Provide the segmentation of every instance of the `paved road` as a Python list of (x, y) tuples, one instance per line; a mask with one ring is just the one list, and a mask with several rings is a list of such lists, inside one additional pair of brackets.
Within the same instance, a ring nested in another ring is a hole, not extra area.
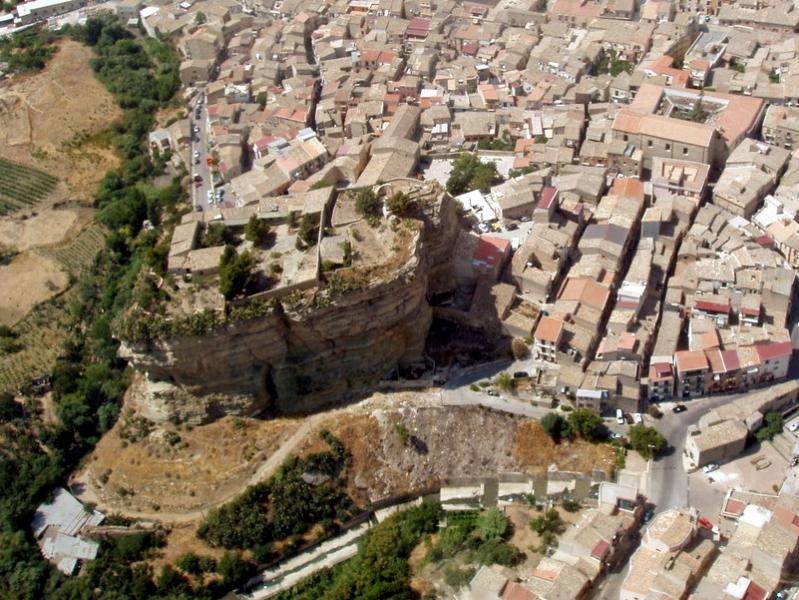
[(710, 411), (743, 395), (739, 393), (714, 396), (683, 402), (688, 411), (678, 414), (672, 413), (670, 409), (664, 410), (664, 417), (654, 425), (667, 439), (672, 447), (672, 451), (653, 462), (650, 474), (649, 501), (655, 505), (658, 511), (666, 510), (670, 508), (688, 506), (690, 502), (690, 491), (688, 483), (688, 476), (683, 466), (683, 453), (686, 435), (689, 426), (698, 422), (701, 417)]
[(442, 388), (442, 404), (452, 406), (482, 406), (495, 410), (533, 418), (540, 418), (553, 410), (548, 408), (534, 406), (527, 402), (502, 393), (498, 396), (489, 396), (485, 388), (476, 391), (470, 390), (471, 385), (494, 377), (502, 371), (507, 371), (512, 375), (515, 370), (529, 370), (529, 361), (513, 361), (509, 360), (501, 360), (467, 369), (450, 378)]
[[(193, 99), (189, 106), (191, 113), (192, 128), (199, 127), (199, 133), (192, 135), (191, 155), (190, 159), (192, 164), (192, 176), (199, 175), (202, 179), (201, 184), (192, 188), (192, 203), (195, 208), (200, 206), (202, 210), (206, 210), (212, 205), (208, 192), (215, 193), (210, 168), (207, 163), (208, 154), (208, 124), (206, 104), (204, 100), (204, 93), (201, 93)], [(195, 118), (196, 110), (199, 102), (200, 118)]]

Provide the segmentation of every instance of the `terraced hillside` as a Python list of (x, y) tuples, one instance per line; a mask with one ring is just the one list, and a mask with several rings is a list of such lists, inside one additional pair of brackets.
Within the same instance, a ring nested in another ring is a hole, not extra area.
[(15, 392), (35, 379), (49, 374), (67, 336), (68, 308), (70, 301), (77, 296), (77, 289), (74, 285), (62, 295), (38, 306), (14, 327), (21, 350), (11, 354), (0, 354), (0, 391)]
[(45, 199), (54, 189), (58, 181), (55, 177), (39, 170), (0, 159), (0, 215), (6, 214), (22, 208), (36, 204)]
[[(35, 379), (46, 375), (50, 372), (67, 336), (68, 312), (71, 301), (77, 296), (77, 288), (73, 286), (62, 294), (37, 306), (21, 321), (13, 327), (21, 350), (11, 354), (0, 354), (0, 391), (17, 391)], [(89, 265), (104, 243), (104, 233), (101, 225), (93, 224), (68, 243), (61, 245), (38, 249), (33, 252), (56, 261), (70, 274), (77, 277), (82, 269)]]
[(38, 253), (49, 258), (55, 259), (71, 274), (78, 275), (82, 269), (91, 263), (97, 253), (102, 247), (104, 243), (104, 233), (102, 227), (96, 223), (81, 232), (77, 237), (67, 244), (39, 249)]

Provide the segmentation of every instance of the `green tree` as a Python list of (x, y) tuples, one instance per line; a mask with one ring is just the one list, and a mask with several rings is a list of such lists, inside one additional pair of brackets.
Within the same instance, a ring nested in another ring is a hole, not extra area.
[(476, 529), (483, 540), (499, 540), (506, 539), (511, 530), (510, 522), (506, 516), (497, 508), (492, 508), (483, 512), (476, 520)]
[(604, 425), (601, 417), (592, 410), (585, 408), (579, 408), (570, 413), (568, 419), (568, 424), (572, 433), (579, 435), (582, 439), (594, 443), (604, 440), (606, 436)]
[(556, 412), (550, 412), (541, 419), (541, 425), (544, 430), (555, 442), (559, 442), (560, 440), (569, 436), (570, 432), (569, 422)]
[(454, 196), (477, 189), (483, 192), (488, 192), (492, 186), (502, 181), (497, 171), (496, 163), (492, 162), (483, 163), (476, 154), (461, 152), (453, 162), (453, 168), (446, 185), (447, 191)]
[(513, 389), (514, 385), (514, 380), (508, 373), (503, 371), (494, 378), (494, 384), (499, 388), (506, 391)]
[(254, 213), (245, 226), (244, 233), (245, 239), (257, 246), (263, 244), (270, 232), (270, 228), (266, 221), (258, 218)]
[(667, 447), (667, 439), (655, 429), (641, 424), (637, 424), (630, 427), (628, 434), (628, 438), (630, 443), (630, 447), (638, 452), (643, 458), (648, 459), (652, 458)]
[(396, 216), (405, 217), (413, 210), (415, 203), (408, 195), (401, 191), (397, 191), (390, 196), (387, 201), (387, 206), (390, 213)]
[(763, 425), (756, 431), (755, 435), (756, 439), (761, 442), (772, 440), (775, 436), (783, 430), (784, 420), (780, 413), (770, 412), (765, 415)]
[(237, 552), (226, 552), (219, 561), (217, 568), (217, 572), (222, 576), (225, 586), (230, 587), (235, 587), (245, 582), (253, 573), (255, 569), (255, 565), (243, 558), (241, 553)]
[(312, 246), (316, 244), (318, 235), (318, 223), (316, 219), (309, 214), (305, 213), (301, 219), (297, 234), (297, 238), (299, 241), (299, 245)]
[(202, 245), (205, 247), (209, 247), (220, 246), (225, 244), (229, 244), (233, 242), (233, 236), (229, 228), (221, 223), (212, 223), (207, 225), (202, 239)]
[(533, 531), (540, 535), (548, 533), (553, 535), (561, 533), (565, 529), (565, 525), (556, 508), (550, 508), (543, 514), (532, 519), (529, 524)]
[(195, 15), (194, 20), (195, 24), (201, 25), (207, 22), (207, 18), (205, 14), (201, 11), (198, 11)]
[(371, 219), (379, 217), (379, 200), (373, 189), (371, 187), (363, 189), (356, 195), (355, 206), (357, 213), (366, 218)]
[(266, 106), (268, 98), (268, 97), (266, 92), (259, 92), (256, 97), (256, 102), (259, 106), (260, 110), (264, 110)]
[(256, 262), (249, 252), (238, 253), (232, 246), (226, 245), (220, 260), (219, 277), (219, 289), (227, 301), (247, 291), (254, 281), (254, 269)]

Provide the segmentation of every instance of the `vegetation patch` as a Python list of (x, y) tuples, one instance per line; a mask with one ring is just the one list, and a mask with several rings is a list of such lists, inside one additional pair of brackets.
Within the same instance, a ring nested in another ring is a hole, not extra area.
[(339, 441), (328, 432), (322, 432), (321, 436), (329, 446), (329, 450), (311, 454), (302, 458), (292, 457), (285, 462), (276, 474), (266, 481), (249, 487), (241, 496), (211, 512), (198, 530), (198, 536), (214, 546), (251, 550), (262, 560), (278, 557), (295, 545), (317, 524), (321, 524), (323, 531), (331, 530), (338, 523), (345, 522), (356, 513), (357, 507), (343, 491), (343, 477), (350, 460), (350, 454)]
[(36, 169), (0, 159), (0, 215), (28, 206), (34, 205), (46, 198), (54, 189), (58, 181), (55, 177)]

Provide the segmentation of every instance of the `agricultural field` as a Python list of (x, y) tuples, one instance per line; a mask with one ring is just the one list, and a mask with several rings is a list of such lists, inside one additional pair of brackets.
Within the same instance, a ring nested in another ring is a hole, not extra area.
[(68, 310), (69, 302), (76, 294), (77, 290), (73, 287), (57, 298), (39, 305), (22, 320), (15, 325), (14, 330), (17, 336), (15, 340), (22, 349), (17, 352), (0, 355), (0, 392), (15, 392), (36, 378), (44, 376), (50, 372), (67, 336)]
[(48, 197), (54, 190), (58, 181), (55, 177), (39, 170), (0, 159), (0, 216), (26, 207), (34, 206)]
[(71, 201), (90, 202), (96, 190), (96, 186), (105, 172), (118, 166), (119, 160), (109, 143), (108, 128), (121, 114), (111, 95), (95, 76), (89, 64), (92, 54), (91, 49), (77, 42), (66, 40), (57, 44), (58, 50), (44, 70), (35, 74), (11, 80), (0, 87), (0, 159), (28, 166), (46, 173), (57, 174), (60, 182), (48, 199), (49, 204)]

